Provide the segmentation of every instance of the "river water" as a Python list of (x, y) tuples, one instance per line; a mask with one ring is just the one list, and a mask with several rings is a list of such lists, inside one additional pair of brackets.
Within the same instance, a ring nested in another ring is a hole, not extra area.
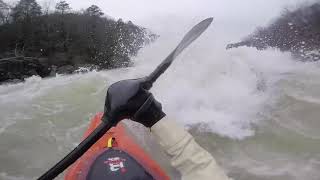
[[(299, 62), (293, 59), (290, 54), (271, 49), (262, 52), (247, 47), (225, 51), (226, 42), (235, 36), (236, 29), (222, 21), (216, 20), (206, 33), (179, 57), (165, 75), (161, 77), (152, 90), (157, 99), (163, 104), (164, 110), (168, 115), (185, 127), (195, 136), (196, 140), (214, 156), (231, 178), (242, 180), (320, 180), (320, 174), (320, 81), (320, 64)], [(163, 18), (156, 27), (154, 21), (149, 25), (161, 36), (156, 42), (142, 49), (138, 56), (133, 58), (135, 65), (129, 68), (66, 76), (58, 75), (54, 78), (42, 79), (38, 77), (27, 78), (25, 83), (0, 86), (0, 179), (9, 180), (23, 180), (34, 179), (54, 164), (79, 143), (82, 135), (94, 114), (102, 110), (106, 91), (109, 85), (121, 79), (142, 77), (150, 73), (175, 46), (186, 31), (204, 17), (196, 17), (189, 19), (176, 17), (174, 18)], [(153, 152), (155, 159), (161, 159), (158, 151), (154, 151), (149, 135), (141, 126), (127, 122), (129, 129), (133, 131), (140, 142), (149, 152)], [(176, 177), (175, 172), (164, 162), (160, 162), (172, 177)]]

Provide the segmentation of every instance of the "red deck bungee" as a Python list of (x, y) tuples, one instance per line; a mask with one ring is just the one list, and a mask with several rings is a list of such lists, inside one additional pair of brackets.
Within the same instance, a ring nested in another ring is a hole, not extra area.
[[(128, 153), (148, 171), (155, 179), (160, 180), (168, 180), (170, 179), (158, 164), (138, 145), (136, 143), (133, 138), (128, 135), (124, 126), (121, 122), (116, 126), (111, 129), (98, 141), (78, 160), (69, 168), (65, 176), (65, 180), (85, 180), (87, 174), (91, 164), (95, 159), (100, 152), (104, 150), (108, 149), (108, 141), (113, 138), (112, 147), (119, 149)], [(89, 127), (85, 133), (83, 139), (90, 135), (101, 122), (101, 118), (104, 113), (98, 113), (91, 121)]]

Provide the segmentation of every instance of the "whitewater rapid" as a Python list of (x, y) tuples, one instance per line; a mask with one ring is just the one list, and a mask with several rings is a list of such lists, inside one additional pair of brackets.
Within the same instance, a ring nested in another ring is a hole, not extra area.
[[(289, 53), (283, 53), (273, 49), (259, 51), (249, 48), (240, 48), (227, 51), (225, 45), (229, 37), (222, 24), (216, 21), (203, 36), (187, 49), (173, 64), (166, 74), (161, 77), (152, 90), (155, 96), (163, 105), (164, 111), (171, 117), (190, 130), (200, 144), (212, 153), (233, 179), (254, 180), (278, 179), (285, 180), (319, 180), (320, 156), (319, 110), (320, 104), (320, 83), (316, 82), (320, 75), (320, 65), (316, 63), (304, 63), (294, 60)], [(59, 160), (69, 151), (78, 144), (90, 118), (97, 112), (102, 111), (106, 91), (109, 85), (122, 79), (143, 77), (149, 73), (166, 57), (192, 25), (200, 21), (200, 17), (188, 20), (184, 19), (176, 23), (179, 18), (170, 21), (175, 28), (169, 30), (167, 25), (154, 27), (160, 38), (154, 43), (141, 50), (137, 57), (133, 57), (134, 67), (66, 76), (58, 75), (54, 78), (42, 79), (38, 77), (27, 78), (25, 83), (0, 86), (0, 179), (16, 180), (34, 179)], [(146, 134), (136, 134), (147, 148), (148, 144), (144, 139)], [(133, 129), (142, 129), (136, 125), (128, 124)]]

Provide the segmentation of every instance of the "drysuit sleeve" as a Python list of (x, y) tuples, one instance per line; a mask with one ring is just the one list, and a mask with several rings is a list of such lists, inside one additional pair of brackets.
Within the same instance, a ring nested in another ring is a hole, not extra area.
[(172, 166), (178, 170), (181, 174), (183, 180), (193, 180), (197, 179), (202, 180), (230, 180), (225, 173), (217, 164), (213, 156), (196, 143), (193, 137), (182, 127), (181, 127), (171, 120), (169, 120), (165, 117), (151, 128), (151, 131), (155, 136), (157, 140), (171, 158), (171, 162)]

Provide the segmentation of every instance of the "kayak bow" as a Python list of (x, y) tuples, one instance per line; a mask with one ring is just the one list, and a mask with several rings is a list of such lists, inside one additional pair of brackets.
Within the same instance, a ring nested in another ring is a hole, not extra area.
[[(120, 122), (117, 126), (112, 128), (101, 138), (97, 142), (79, 159), (69, 168), (65, 176), (65, 180), (85, 180), (88, 176), (93, 162), (97, 159), (98, 155), (110, 149), (118, 149), (125, 152), (130, 155), (146, 170), (156, 179), (168, 180), (169, 178), (166, 174), (156, 162), (142, 149), (128, 133), (123, 123)], [(98, 113), (91, 121), (90, 125), (85, 133), (83, 138), (85, 138), (91, 134), (100, 124), (103, 113)]]

